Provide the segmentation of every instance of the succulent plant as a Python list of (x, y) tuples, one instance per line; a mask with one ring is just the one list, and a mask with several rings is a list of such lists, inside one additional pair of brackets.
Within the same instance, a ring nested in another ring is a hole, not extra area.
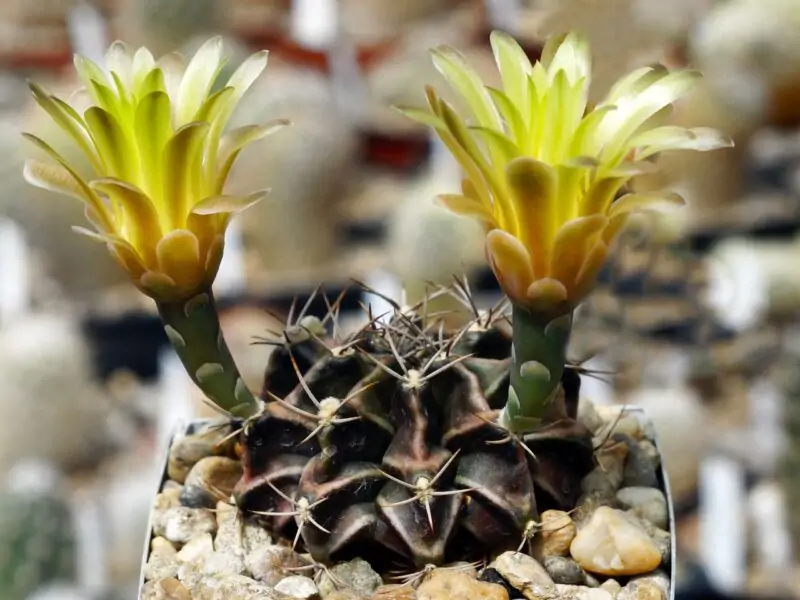
[(48, 585), (74, 581), (77, 575), (76, 535), (70, 508), (59, 492), (57, 474), (48, 464), (38, 463), (18, 464), (10, 474), (8, 486), (0, 492), (0, 546), (4, 549), (0, 563), (0, 597), (11, 599), (26, 598), (35, 591)]
[(486, 87), (461, 54), (450, 48), (436, 48), (433, 61), (464, 102), (463, 115), (428, 88), (429, 110), (403, 109), (407, 115), (432, 127), (465, 172), (460, 191), (439, 197), (452, 212), (476, 219), (484, 227), (487, 257), (512, 310), (477, 311), (470, 326), (453, 332), (428, 321), (427, 302), (396, 310), (386, 324), (374, 319), (349, 338), (336, 335), (337, 302), (329, 310), (335, 329), (327, 336), (327, 321), (301, 314), (290, 320), (271, 356), (260, 399), (243, 382), (221, 333), (211, 287), (223, 252), (225, 229), (232, 216), (264, 195), (226, 195), (222, 187), (242, 146), (273, 131), (283, 122), (242, 128), (220, 137), (233, 107), (265, 65), (264, 53), (245, 61), (222, 91), (209, 93), (221, 60), (219, 41), (204, 45), (185, 69), (169, 68), (174, 61), (158, 62), (143, 48), (131, 58), (122, 44), (113, 44), (107, 56), (112, 78), (84, 58), (76, 64), (93, 97), (83, 117), (73, 107), (33, 86), (35, 99), (67, 130), (93, 163), (96, 177), (88, 181), (77, 175), (59, 154), (38, 138), (27, 136), (60, 165), (28, 162), (25, 173), (31, 183), (82, 198), (96, 232), (81, 231), (105, 244), (142, 292), (155, 299), (170, 339), (194, 381), (212, 402), (241, 424), (244, 477), (236, 488), (237, 504), (245, 513), (264, 518), (269, 529), (303, 543), (316, 560), (327, 561), (355, 553), (376, 563), (403, 561), (418, 566), (519, 545), (533, 535), (541, 506), (568, 507), (575, 502), (581, 477), (593, 466), (591, 436), (576, 420), (580, 377), (566, 359), (575, 308), (591, 292), (609, 250), (631, 213), (660, 203), (682, 204), (682, 198), (666, 192), (618, 196), (631, 177), (651, 168), (652, 157), (667, 149), (709, 150), (729, 144), (712, 130), (659, 126), (663, 110), (693, 86), (698, 74), (643, 68), (622, 79), (598, 107), (586, 109), (591, 68), (586, 40), (575, 34), (550, 40), (535, 66), (511, 37), (496, 32), (491, 39), (504, 91)]
[(224, 62), (222, 39), (216, 36), (204, 44), (187, 64), (180, 54), (168, 54), (157, 61), (146, 47), (133, 51), (120, 41), (113, 43), (105, 56), (109, 74), (85, 57), (77, 56), (74, 65), (85, 87), (71, 97), (71, 104), (31, 83), (34, 99), (70, 137), (91, 165), (91, 177), (85, 178), (47, 142), (29, 133), (24, 136), (52, 159), (50, 163), (28, 159), (23, 174), (30, 184), (80, 199), (93, 230), (77, 227), (75, 231), (104, 244), (137, 288), (155, 300), (169, 337), (193, 379), (209, 397), (233, 414), (253, 414), (258, 404), (244, 384), (221, 336), (211, 286), (220, 267), (225, 243), (225, 232), (233, 216), (267, 196), (268, 189), (243, 196), (226, 194), (225, 185), (235, 161), (245, 147), (289, 124), (284, 120), (240, 127), (225, 133), (226, 126), (239, 101), (267, 66), (268, 52), (255, 53), (238, 67), (220, 91), (211, 91)]
[[(265, 407), (261, 415), (246, 423), (243, 437), (245, 474), (236, 491), (238, 507), (264, 519), (269, 528), (291, 538), (301, 535), (308, 550), (319, 560), (334, 560), (357, 555), (411, 562), (419, 567), (465, 556), (465, 548), (516, 547), (535, 529), (539, 506), (567, 508), (575, 505), (581, 477), (593, 467), (593, 449), (588, 431), (575, 420), (579, 377), (570, 369), (563, 374), (564, 392), (553, 406), (548, 425), (525, 436), (512, 435), (495, 422), (508, 397), (512, 338), (507, 316), (502, 308), (480, 314), (463, 330), (447, 333), (423, 326), (422, 313), (398, 308), (388, 324), (375, 321), (345, 339), (322, 339), (319, 320), (308, 316), (285, 330), (285, 340), (271, 354), (263, 389)], [(373, 545), (381, 549), (375, 553), (364, 549)]]

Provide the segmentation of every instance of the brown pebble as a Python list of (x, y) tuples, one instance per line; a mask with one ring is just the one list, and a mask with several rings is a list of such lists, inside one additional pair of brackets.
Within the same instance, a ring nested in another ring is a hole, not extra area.
[(576, 527), (570, 516), (566, 512), (557, 510), (549, 510), (542, 513), (541, 518), (542, 554), (545, 557), (550, 557), (559, 556), (564, 557), (569, 555), (570, 545), (576, 534)]
[(240, 461), (220, 456), (210, 456), (202, 459), (193, 466), (186, 477), (185, 485), (198, 487), (205, 490), (214, 496), (216, 500), (225, 500), (230, 497), (235, 486), (242, 476), (242, 465)]
[(224, 440), (230, 431), (230, 426), (217, 426), (209, 425), (199, 432), (179, 438), (175, 441), (170, 449), (167, 468), (169, 477), (179, 483), (183, 483), (192, 467), (203, 458), (211, 456), (231, 456), (235, 439)]
[(167, 489), (156, 495), (154, 503), (154, 508), (159, 509), (175, 508), (181, 506), (180, 500), (181, 487), (176, 488), (172, 487)]
[(180, 582), (176, 579), (172, 578), (166, 578), (155, 581), (148, 582), (144, 588), (141, 600), (192, 600), (192, 597), (188, 589)]
[(398, 584), (390, 584), (379, 587), (372, 596), (371, 600), (417, 600), (417, 595), (415, 590), (410, 585)]
[(417, 600), (449, 600), (453, 598), (468, 598), (472, 600), (509, 600), (508, 593), (505, 588), (497, 584), (478, 581), (467, 574), (448, 570), (439, 570), (433, 572), (428, 580), (422, 583), (417, 590)]

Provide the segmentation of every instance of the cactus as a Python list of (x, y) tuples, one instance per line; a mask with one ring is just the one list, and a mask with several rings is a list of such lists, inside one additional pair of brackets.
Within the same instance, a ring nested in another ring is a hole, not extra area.
[[(222, 91), (208, 95), (222, 60), (220, 40), (207, 41), (184, 70), (170, 72), (182, 79), (176, 95), (150, 53), (141, 48), (133, 58), (122, 44), (113, 44), (107, 56), (114, 82), (96, 65), (80, 58), (76, 67), (96, 97), (85, 118), (34, 84), (31, 89), (40, 105), (67, 130), (93, 163), (93, 177), (87, 181), (41, 138), (25, 137), (52, 157), (51, 163), (28, 161), (24, 173), (29, 183), (83, 198), (93, 230), (78, 231), (104, 243), (140, 291), (155, 300), (169, 337), (189, 374), (208, 398), (240, 424), (244, 474), (234, 493), (240, 510), (263, 519), (269, 530), (303, 544), (316, 560), (327, 562), (355, 554), (378, 564), (401, 561), (418, 567), (524, 545), (537, 529), (538, 512), (546, 507), (573, 508), (582, 478), (594, 465), (591, 433), (576, 420), (580, 378), (565, 359), (575, 309), (592, 290), (610, 248), (632, 213), (663, 203), (680, 206), (682, 199), (675, 194), (629, 194), (617, 199), (621, 187), (664, 149), (710, 150), (730, 144), (712, 130), (654, 127), (652, 118), (691, 88), (699, 74), (643, 68), (620, 81), (603, 104), (587, 112), (590, 61), (586, 39), (574, 34), (551, 40), (535, 66), (511, 37), (497, 32), (490, 37), (505, 90), (486, 87), (461, 54), (448, 47), (433, 50), (434, 63), (469, 109), (462, 116), (433, 89), (426, 90), (430, 110), (406, 108), (403, 113), (433, 128), (465, 172), (460, 191), (438, 197), (454, 213), (474, 218), (484, 227), (486, 255), (512, 310), (477, 311), (470, 325), (454, 332), (428, 321), (425, 302), (394, 312), (385, 324), (375, 319), (347, 338), (339, 335), (337, 302), (329, 312), (335, 329), (327, 336), (325, 322), (301, 313), (275, 341), (260, 400), (244, 384), (221, 335), (211, 288), (222, 257), (225, 230), (232, 217), (264, 196), (263, 192), (230, 196), (223, 188), (240, 148), (277, 130), (285, 121), (239, 128), (220, 138), (235, 104), (266, 65), (266, 54), (258, 53), (242, 64)], [(172, 121), (182, 125), (173, 135)]]
[(560, 379), (564, 391), (544, 426), (531, 435), (515, 436), (495, 421), (508, 400), (512, 333), (502, 309), (480, 314), (467, 328), (447, 334), (421, 328), (422, 314), (397, 310), (388, 325), (374, 323), (346, 339), (324, 341), (306, 332), (319, 330), (320, 323), (310, 316), (286, 329), (285, 340), (270, 356), (262, 396), (266, 403), (263, 413), (245, 424), (243, 437), (245, 474), (235, 492), (239, 508), (264, 520), (267, 528), (304, 543), (315, 559), (326, 561), (355, 556), (372, 557), (378, 564), (400, 559), (419, 566), (464, 556), (464, 549), (516, 548), (534, 528), (541, 507), (572, 508), (580, 491), (579, 480), (594, 466), (590, 433), (575, 420), (579, 377), (567, 368)]
[(55, 472), (48, 464), (18, 464), (9, 476), (9, 486), (0, 492), (0, 547), (4, 549), (0, 562), (0, 597), (10, 600), (22, 600), (39, 589), (52, 584), (74, 581), (77, 574), (76, 541), (70, 508), (64, 500)]

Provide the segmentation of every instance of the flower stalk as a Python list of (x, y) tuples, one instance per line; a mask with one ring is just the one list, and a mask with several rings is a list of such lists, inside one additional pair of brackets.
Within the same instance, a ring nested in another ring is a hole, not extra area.
[(669, 71), (662, 67), (637, 69), (617, 82), (604, 100), (594, 107), (588, 105), (591, 65), (588, 42), (577, 32), (549, 39), (539, 60), (533, 65), (517, 42), (508, 35), (497, 31), (491, 34), (491, 43), (502, 82), (502, 90), (486, 86), (462, 54), (446, 45), (432, 50), (433, 63), (462, 101), (458, 109), (450, 105), (432, 87), (427, 88), (428, 109), (399, 108), (409, 117), (432, 128), (460, 164), (464, 175), (460, 190), (441, 194), (437, 200), (455, 213), (479, 220), (486, 233), (486, 257), (499, 283), (513, 305), (514, 360), (508, 404), (500, 417), (505, 426), (517, 432), (538, 427), (557, 394), (565, 366), (573, 311), (591, 293), (611, 247), (633, 213), (684, 205), (683, 198), (667, 190), (654, 193), (623, 193), (625, 185), (636, 176), (656, 169), (653, 159), (663, 151), (686, 150), (705, 151), (732, 145), (717, 132), (707, 128), (684, 129), (664, 122), (667, 109), (694, 86), (701, 75), (695, 71)]
[(157, 302), (157, 306), (168, 336), (189, 375), (194, 382), (214, 404), (234, 417), (246, 418), (258, 413), (260, 404), (245, 384), (233, 359), (221, 331), (213, 293), (209, 290), (185, 301)]
[(24, 136), (52, 159), (50, 163), (28, 160), (23, 173), (28, 183), (82, 200), (91, 229), (76, 227), (76, 231), (104, 245), (140, 291), (155, 300), (169, 338), (192, 379), (212, 402), (235, 417), (249, 417), (259, 410), (259, 402), (245, 386), (221, 333), (212, 290), (223, 255), (227, 228), (233, 217), (266, 196), (268, 189), (245, 195), (229, 195), (224, 188), (235, 161), (244, 148), (289, 124), (282, 119), (225, 131), (238, 102), (267, 66), (267, 51), (259, 52), (246, 59), (219, 90), (216, 84), (225, 62), (221, 37), (208, 40), (187, 63), (178, 53), (156, 59), (145, 47), (133, 52), (121, 42), (113, 43), (106, 54), (104, 68), (81, 56), (75, 57), (75, 68), (84, 86), (67, 100), (56, 97), (35, 84), (30, 85), (35, 100), (67, 134), (86, 157), (92, 171), (86, 175), (70, 164), (47, 142), (29, 133)]
[(511, 378), (508, 401), (499, 418), (499, 423), (510, 432), (519, 433), (532, 431), (541, 426), (547, 411), (560, 389), (561, 380), (565, 367), (573, 317), (571, 313), (552, 318), (532, 312), (528, 308), (515, 304), (513, 308), (512, 319), (513, 337)]

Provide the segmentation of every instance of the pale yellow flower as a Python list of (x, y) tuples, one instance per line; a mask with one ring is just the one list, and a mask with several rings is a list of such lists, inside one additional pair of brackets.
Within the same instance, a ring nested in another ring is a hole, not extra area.
[(540, 61), (532, 65), (520, 46), (506, 34), (493, 32), (491, 43), (502, 80), (502, 91), (487, 87), (461, 54), (447, 46), (433, 50), (433, 62), (465, 103), (461, 115), (430, 88), (426, 89), (430, 110), (401, 108), (407, 116), (433, 127), (466, 173), (460, 194), (443, 194), (439, 200), (456, 213), (477, 218), (487, 226), (487, 257), (504, 291), (517, 304), (549, 313), (572, 310), (591, 290), (611, 244), (632, 212), (661, 204), (683, 204), (681, 197), (670, 193), (617, 195), (630, 178), (654, 167), (648, 159), (661, 152), (671, 150), (708, 150), (731, 145), (715, 131), (705, 128), (687, 129), (661, 124), (664, 109), (690, 90), (700, 75), (694, 71), (669, 72), (663, 68), (639, 68), (617, 82), (599, 105), (587, 110), (591, 70), (588, 42), (575, 33), (548, 41)]
[(67, 103), (31, 83), (34, 98), (85, 154), (94, 173), (86, 180), (49, 145), (31, 134), (25, 136), (51, 156), (56, 164), (27, 160), (24, 173), (29, 183), (78, 198), (86, 204), (86, 215), (95, 230), (75, 229), (105, 244), (141, 291), (160, 301), (183, 301), (212, 286), (223, 254), (225, 230), (232, 216), (263, 198), (267, 189), (244, 197), (225, 195), (224, 187), (234, 161), (245, 146), (288, 124), (284, 119), (225, 132), (225, 127), (238, 102), (267, 65), (267, 51), (256, 53), (245, 61), (218, 92), (210, 91), (224, 63), (220, 37), (207, 41), (187, 65), (177, 53), (156, 60), (145, 47), (132, 54), (122, 42), (113, 43), (105, 56), (106, 70), (86, 58), (76, 56), (75, 67), (85, 87)]

